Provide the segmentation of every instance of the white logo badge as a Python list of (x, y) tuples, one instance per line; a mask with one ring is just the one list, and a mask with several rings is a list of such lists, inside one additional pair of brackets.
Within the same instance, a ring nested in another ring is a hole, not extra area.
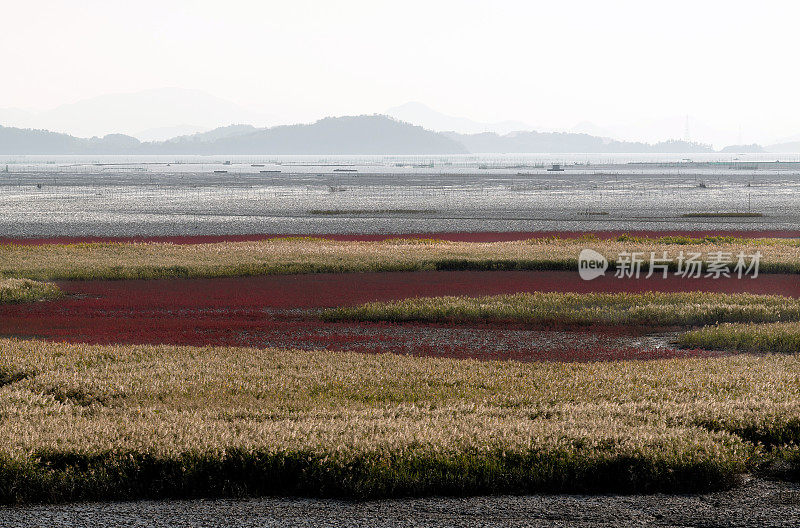
[(579, 261), (578, 261), (580, 277), (584, 280), (592, 280), (600, 276), (604, 275), (609, 266), (607, 259), (601, 254), (591, 249), (583, 249), (579, 255)]

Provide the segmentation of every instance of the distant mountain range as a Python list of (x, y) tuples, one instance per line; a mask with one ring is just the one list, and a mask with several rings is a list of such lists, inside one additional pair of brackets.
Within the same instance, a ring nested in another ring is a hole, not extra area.
[(613, 138), (622, 141), (633, 141), (650, 143), (669, 138), (681, 137), (686, 138), (687, 134), (696, 141), (712, 143), (716, 145), (731, 145), (740, 141), (737, 130), (719, 129), (693, 117), (687, 121), (687, 116), (670, 116), (672, 117), (645, 118), (623, 123), (598, 125), (589, 121), (583, 121), (571, 128), (569, 132), (583, 133), (603, 137)]
[(586, 134), (524, 131), (505, 134), (492, 133), (462, 134), (453, 132), (439, 133), (383, 115), (363, 115), (326, 118), (311, 124), (289, 125), (266, 128), (258, 128), (248, 125), (233, 125), (195, 134), (175, 137), (165, 141), (141, 142), (134, 137), (122, 134), (111, 134), (87, 139), (50, 131), (4, 127), (0, 127), (0, 154), (233, 154), (317, 154), (322, 155), (345, 154), (419, 154), (423, 155), (481, 153), (636, 153), (713, 152), (711, 146), (681, 141), (650, 143), (616, 141)]
[(462, 145), (444, 135), (386, 117), (387, 116), (351, 116), (323, 119), (311, 124), (279, 126), (261, 129), (238, 125), (191, 136), (186, 136), (159, 143), (146, 143), (139, 147), (149, 153), (222, 154), (427, 154), (460, 154), (468, 152)]
[[(720, 152), (727, 153), (762, 153), (769, 152), (765, 148), (757, 144), (750, 144), (746, 145), (733, 145), (727, 146), (720, 150)], [(775, 152), (774, 150), (771, 152)]]
[(555, 132), (531, 132), (515, 132), (503, 135), (492, 133), (469, 134), (443, 133), (447, 136), (463, 145), (470, 153), (682, 153), (715, 152), (709, 145), (682, 141), (669, 141), (652, 144), (637, 142), (622, 142), (586, 134)]
[[(218, 152), (217, 148), (232, 148), (236, 150), (305, 151), (309, 148), (350, 152), (354, 147), (347, 145), (347, 138), (336, 138), (323, 144), (292, 144), (291, 134), (309, 134), (308, 141), (315, 141), (316, 133), (325, 134), (325, 130), (338, 125), (321, 122), (297, 130), (291, 127), (258, 128), (286, 121), (255, 107), (245, 106), (197, 89), (175, 88), (158, 88), (134, 92), (104, 94), (42, 110), (0, 108), (0, 126), (58, 132), (75, 138), (41, 137), (37, 139), (27, 132), (27, 140), (16, 139), (15, 147), (41, 152), (42, 146), (72, 152), (117, 152), (123, 147), (136, 152), (170, 152), (178, 148), (181, 152)], [(727, 145), (725, 152), (754, 152), (750, 146), (743, 144), (741, 130), (718, 129), (700, 120), (684, 116), (642, 117), (638, 121), (596, 124), (585, 120), (570, 129), (556, 129), (517, 120), (481, 121), (440, 112), (420, 102), (409, 102), (379, 113), (443, 136), (461, 146), (456, 146), (440, 137), (428, 145), (419, 145), (424, 133), (394, 130), (382, 145), (376, 138), (368, 137), (359, 148), (373, 152), (398, 149), (403, 152), (425, 153), (432, 149), (443, 153), (465, 150), (472, 152), (635, 152), (710, 151), (712, 142), (717, 148)], [(771, 152), (800, 152), (800, 135), (771, 136), (762, 130), (760, 135), (749, 129), (747, 137), (771, 137), (763, 142), (776, 144), (756, 148)], [(695, 141), (665, 141), (667, 137), (693, 137)], [(0, 144), (0, 151), (9, 152), (11, 138), (6, 131), (7, 145)], [(138, 146), (118, 134), (133, 137), (143, 144)], [(345, 131), (358, 137), (358, 132), (342, 123)], [(248, 123), (253, 125), (224, 126), (231, 123)], [(215, 146), (210, 145), (212, 139), (220, 142)], [(282, 110), (269, 106), (269, 112)], [(238, 140), (226, 139), (235, 136), (243, 136)]]
[[(218, 128), (233, 123), (248, 123), (258, 128), (288, 122), (270, 112), (294, 112), (275, 105), (246, 106), (200, 90), (174, 87), (149, 89), (136, 92), (103, 94), (47, 109), (0, 108), (0, 125), (25, 129), (45, 130), (73, 135), (77, 138), (104, 137), (109, 134), (123, 134), (147, 143), (174, 142), (175, 138), (209, 132), (215, 135)], [(713, 144), (717, 149), (729, 144), (728, 150), (738, 150), (737, 145), (743, 145), (741, 125), (738, 131), (705, 123), (699, 118), (685, 116), (643, 116), (634, 121), (614, 123), (595, 123), (585, 120), (570, 128), (557, 128), (516, 120), (481, 121), (440, 112), (420, 102), (409, 102), (377, 113), (439, 133), (453, 132), (465, 136), (492, 133), (502, 137), (513, 135), (514, 139), (502, 140), (486, 136), (463, 140), (473, 145), (467, 149), (484, 150), (487, 144), (501, 144), (504, 151), (530, 150), (540, 152), (548, 142), (558, 151), (616, 151), (620, 148), (636, 151), (661, 151), (682, 145), (666, 139), (681, 137), (694, 139), (686, 143)], [(760, 136), (762, 144), (775, 144), (763, 148), (769, 151), (799, 151), (800, 135), (773, 135), (768, 131), (749, 126), (746, 136), (751, 141)], [(104, 149), (103, 142), (93, 141), (91, 146), (78, 142), (80, 148)], [(540, 135), (564, 132), (583, 137), (549, 136)], [(586, 136), (603, 139), (588, 140)], [(662, 142), (669, 143), (651, 149)], [(520, 133), (539, 134), (526, 136)]]
[(247, 122), (264, 125), (275, 122), (274, 118), (200, 90), (177, 88), (160, 88), (128, 93), (115, 93), (102, 95), (40, 111), (31, 111), (13, 108), (0, 108), (0, 124), (22, 128), (44, 129), (67, 133), (82, 137), (101, 136), (111, 133), (123, 133), (144, 140), (160, 141), (182, 134), (189, 134), (208, 130), (227, 123)]
[(800, 141), (793, 141), (791, 142), (779, 143), (765, 147), (767, 152), (782, 153), (800, 153)]
[(390, 108), (383, 113), (398, 120), (419, 125), (427, 129), (435, 131), (451, 131), (466, 134), (473, 134), (487, 132), (493, 132), (499, 134), (506, 134), (512, 132), (535, 130), (542, 127), (535, 127), (520, 121), (505, 121), (490, 123), (479, 122), (468, 118), (447, 115), (432, 109), (423, 103), (415, 102), (410, 102), (402, 105)]

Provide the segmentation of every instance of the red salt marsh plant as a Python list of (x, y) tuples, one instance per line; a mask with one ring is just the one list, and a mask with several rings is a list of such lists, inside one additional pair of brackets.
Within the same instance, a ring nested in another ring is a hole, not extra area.
[[(735, 290), (740, 281), (622, 281), (614, 279), (586, 282), (569, 272), (424, 272), (414, 273), (338, 274), (143, 281), (59, 282), (64, 297), (55, 302), (6, 305), (0, 307), (0, 335), (35, 336), (62, 341), (105, 344), (130, 343), (235, 346), (268, 346), (495, 359), (574, 361), (693, 356), (706, 353), (688, 349), (678, 350), (663, 343), (642, 342), (629, 336), (653, 331), (647, 325), (619, 330), (600, 321), (620, 321), (596, 306), (592, 311), (581, 311), (590, 298), (580, 296), (594, 288), (602, 291), (623, 288), (637, 292), (652, 286), (671, 288), (704, 287)], [(552, 295), (540, 306), (538, 319), (520, 318), (514, 325), (492, 318), (455, 321), (412, 321), (401, 324), (347, 320), (320, 322), (318, 308), (358, 306), (367, 301), (390, 301), (451, 294), (509, 294), (520, 290), (534, 292), (546, 288), (575, 293), (566, 296)], [(687, 314), (701, 310), (707, 320), (723, 309), (729, 317), (738, 305), (743, 317), (755, 312), (760, 298), (750, 308), (736, 304), (743, 298), (712, 294), (672, 298), (665, 291), (660, 322), (667, 323), (669, 312)], [(793, 276), (766, 275), (744, 284), (764, 292), (790, 292), (799, 285)], [(622, 296), (612, 311), (643, 322), (641, 298)], [(795, 300), (770, 301), (761, 304), (767, 315), (785, 313)], [(595, 317), (576, 324), (575, 314)]]
[(577, 361), (693, 356), (705, 354), (695, 350), (683, 350), (621, 334), (608, 326), (596, 325), (571, 332), (552, 324), (552, 328), (490, 323), (452, 324), (409, 323), (404, 325), (351, 321), (323, 322), (317, 317), (319, 307), (357, 304), (370, 299), (392, 300), (409, 296), (454, 292), (513, 292), (520, 288), (568, 287), (579, 279), (519, 272), (485, 274), (478, 272), (432, 272), (415, 274), (351, 274), (180, 280), (60, 282), (64, 297), (56, 302), (8, 305), (0, 307), (0, 335), (33, 336), (77, 343), (112, 344), (116, 343), (278, 347), (333, 350), (486, 359)]
[(92, 346), (0, 339), (0, 370), (8, 374), (0, 390), (0, 502), (16, 502), (155, 497), (279, 494), (363, 497), (477, 493), (689, 491), (733, 486), (745, 472), (757, 471), (781, 453), (790, 452), (800, 439), (795, 425), (800, 408), (799, 357), (792, 355), (740, 356), (709, 359), (575, 363), (487, 362), (319, 351), (214, 347), (130, 346)]
[[(337, 274), (142, 281), (59, 282), (64, 297), (54, 302), (0, 305), (0, 335), (35, 336), (61, 341), (104, 344), (120, 343), (237, 346), (266, 346), (489, 359), (581, 361), (709, 355), (692, 347), (683, 350), (669, 345), (668, 338), (656, 343), (633, 336), (653, 331), (648, 325), (618, 329), (597, 321), (569, 322), (574, 313), (611, 318), (605, 311), (580, 312), (584, 293), (625, 290), (635, 293), (657, 286), (667, 290), (704, 287), (735, 292), (742, 281), (624, 281), (613, 279), (584, 282), (571, 272), (424, 272), (416, 273)], [(358, 306), (368, 301), (391, 301), (414, 297), (477, 294), (490, 295), (542, 289), (575, 292), (571, 297), (552, 296), (549, 304), (540, 306), (543, 316), (535, 320), (522, 318), (514, 324), (496, 319), (450, 321), (409, 321), (401, 324), (347, 320), (320, 322), (318, 308)], [(661, 322), (670, 312), (687, 314), (702, 309), (707, 319), (723, 308), (730, 317), (737, 305), (731, 298), (711, 293), (701, 298), (690, 295), (689, 309), (664, 300)], [(743, 284), (760, 292), (800, 293), (795, 276), (766, 275)], [(622, 297), (614, 310), (618, 315), (633, 307), (628, 316), (643, 315), (636, 297)], [(772, 303), (777, 315), (794, 301), (783, 300)]]

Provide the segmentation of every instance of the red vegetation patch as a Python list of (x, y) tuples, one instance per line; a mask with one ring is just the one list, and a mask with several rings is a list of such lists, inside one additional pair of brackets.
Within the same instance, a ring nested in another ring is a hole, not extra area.
[(688, 280), (679, 278), (627, 280), (603, 277), (590, 282), (581, 281), (576, 272), (456, 272), (330, 274), (211, 279), (63, 282), (58, 284), (68, 296), (58, 301), (0, 306), (0, 335), (39, 337), (60, 341), (95, 343), (161, 343), (195, 345), (267, 346), (492, 359), (547, 360), (573, 361), (690, 356), (708, 353), (673, 349), (663, 344), (604, 328), (570, 331), (501, 324), (442, 325), (428, 324), (392, 324), (345, 322), (329, 323), (319, 321), (309, 309), (392, 300), (418, 296), (479, 295), (537, 291), (607, 292), (682, 291), (750, 292), (800, 297), (800, 281), (796, 275), (762, 275), (756, 279)]
[(396, 234), (324, 234), (288, 235), (266, 234), (231, 235), (189, 235), (167, 236), (125, 237), (62, 237), (40, 238), (8, 238), (0, 237), (0, 244), (36, 245), (111, 242), (126, 243), (135, 242), (144, 243), (148, 242), (182, 244), (258, 241), (277, 237), (310, 236), (339, 241), (380, 241), (395, 238), (429, 238), (460, 242), (491, 242), (524, 240), (532, 238), (544, 238), (554, 236), (567, 239), (576, 238), (587, 235), (594, 235), (601, 239), (612, 239), (624, 234), (637, 237), (656, 238), (666, 236), (687, 236), (697, 238), (709, 236), (726, 236), (746, 238), (800, 238), (800, 230), (735, 230), (713, 231), (691, 231), (669, 230), (663, 231), (637, 230), (635, 231), (542, 231), (520, 232), (447, 232)]

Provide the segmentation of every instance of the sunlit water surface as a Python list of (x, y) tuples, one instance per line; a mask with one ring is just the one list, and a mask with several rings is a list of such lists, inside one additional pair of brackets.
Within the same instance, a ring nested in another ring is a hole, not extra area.
[[(384, 156), (274, 157), (120, 156), (19, 156), (0, 159), (0, 237), (239, 234), (392, 233), (459, 231), (800, 229), (800, 155), (592, 155), (462, 156), (418, 157)], [(759, 217), (686, 217), (694, 213), (749, 213), (761, 213)], [(551, 171), (553, 162), (563, 165), (564, 171)]]

